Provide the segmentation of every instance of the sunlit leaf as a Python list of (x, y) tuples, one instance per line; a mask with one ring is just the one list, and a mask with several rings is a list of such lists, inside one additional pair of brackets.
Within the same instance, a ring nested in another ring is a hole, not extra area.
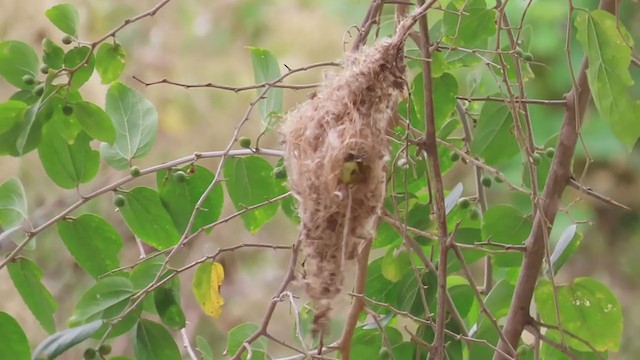
[(73, 72), (71, 83), (71, 89), (75, 90), (79, 88), (87, 82), (91, 76), (93, 72), (95, 64), (95, 58), (90, 48), (86, 46), (81, 46), (70, 50), (65, 54), (64, 63), (65, 68), (74, 69), (79, 66), (81, 66)]
[(22, 119), (23, 114), (27, 107), (27, 105), (23, 102), (11, 100), (0, 104), (0, 134), (4, 133), (8, 131), (17, 123)]
[(512, 130), (513, 124), (513, 118), (509, 109), (505, 104), (497, 102), (486, 102), (483, 106), (475, 129), (473, 133), (473, 141), (471, 145), (471, 152), (481, 157), (490, 165), (495, 165), (511, 159), (517, 154), (519, 150), (517, 142)]
[(63, 49), (51, 40), (47, 38), (42, 41), (43, 53), (42, 59), (44, 64), (46, 64), (49, 68), (54, 70), (58, 70), (62, 68), (64, 64), (64, 57), (65, 53)]
[(23, 220), (27, 218), (27, 201), (24, 187), (18, 178), (10, 178), (0, 186), (0, 226), (6, 229), (14, 227), (22, 224)]
[(96, 69), (100, 76), (103, 84), (108, 84), (118, 79), (125, 66), (126, 54), (124, 50), (120, 44), (116, 44), (102, 43), (96, 53)]
[(79, 184), (89, 182), (96, 176), (99, 169), (100, 161), (100, 157), (98, 151), (92, 149), (90, 145), (90, 138), (83, 132), (79, 133), (75, 141), (71, 144), (66, 141), (62, 136), (53, 129), (45, 126), (42, 141), (38, 148), (39, 157), (48, 176), (59, 186), (66, 189), (76, 188)]
[(78, 26), (79, 22), (79, 14), (77, 10), (74, 5), (70, 4), (60, 4), (55, 6), (54, 6), (46, 11), (45, 14), (47, 17), (54, 25), (67, 34), (74, 36), (77, 35)]
[(216, 262), (205, 262), (197, 266), (194, 276), (192, 287), (193, 292), (200, 306), (204, 313), (215, 318), (219, 318), (222, 312), (222, 307), (224, 300), (220, 293), (220, 288), (224, 280), (224, 270), (221, 264)]
[(90, 102), (82, 101), (77, 103), (73, 104), (74, 112), (73, 114), (87, 134), (88, 134), (93, 138), (112, 145), (116, 138), (116, 130), (112, 121), (108, 114), (98, 106)]
[[(278, 62), (274, 55), (266, 49), (250, 47), (254, 76), (256, 84), (264, 83), (276, 80), (281, 76), (280, 69)], [(258, 104), (260, 113), (262, 120), (262, 125), (263, 129), (269, 128), (273, 125), (272, 116), (282, 112), (283, 102), (283, 89), (279, 88), (270, 88), (265, 98)], [(259, 95), (265, 90), (261, 88), (256, 91)]]
[(31, 89), (36, 85), (32, 84), (27, 84), (23, 81), (23, 77), (28, 76), (36, 77), (38, 73), (39, 63), (37, 54), (28, 44), (18, 41), (11, 40), (0, 42), (0, 76), (4, 77), (9, 83), (21, 89)]

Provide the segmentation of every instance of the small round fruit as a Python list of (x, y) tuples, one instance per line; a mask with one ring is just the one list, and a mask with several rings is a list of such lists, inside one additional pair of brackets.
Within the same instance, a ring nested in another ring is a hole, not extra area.
[(33, 85), (35, 82), (35, 77), (31, 75), (26, 75), (22, 77), (22, 79), (23, 83), (27, 85)]
[(286, 168), (285, 168), (282, 166), (278, 167), (276, 167), (273, 172), (274, 177), (277, 179), (286, 179), (287, 175)]
[(487, 188), (491, 187), (492, 183), (492, 179), (490, 177), (486, 176), (484, 176), (483, 178), (482, 176), (481, 182), (482, 186), (486, 187)]
[(545, 156), (550, 159), (554, 157), (555, 153), (555, 149), (553, 148), (547, 148), (545, 151)]
[(251, 139), (247, 137), (240, 137), (238, 141), (240, 146), (244, 148), (248, 149), (251, 147), (251, 143), (252, 143)]
[(120, 195), (115, 195), (113, 201), (114, 205), (118, 208), (124, 207), (126, 202), (124, 196)]
[(72, 43), (73, 41), (73, 37), (70, 35), (65, 35), (62, 39), (62, 43), (66, 45), (68, 45)]
[(40, 72), (43, 74), (48, 74), (49, 70), (49, 66), (45, 64), (43, 64), (40, 68)]
[(522, 49), (518, 48), (517, 48), (515, 52), (515, 54), (519, 57), (523, 57), (524, 53)]
[(173, 179), (178, 183), (185, 183), (187, 180), (187, 176), (185, 172), (181, 171), (176, 171), (178, 172), (173, 173)]
[(107, 344), (102, 344), (98, 349), (99, 354), (103, 356), (109, 355), (111, 353), (112, 349), (111, 345)]
[(38, 84), (34, 89), (34, 94), (38, 97), (42, 96), (44, 92), (44, 84)]
[(469, 199), (467, 198), (462, 198), (458, 200), (458, 205), (459, 205), (461, 209), (466, 209), (470, 207), (471, 203)]
[(532, 156), (532, 160), (535, 166), (539, 164), (541, 160), (541, 156), (537, 153), (534, 153)]
[(472, 209), (469, 213), (469, 219), (474, 221), (479, 220), (480, 216), (480, 214), (478, 210), (476, 209)]
[(530, 53), (527, 52), (522, 55), (523, 60), (527, 61), (528, 62), (533, 61), (534, 59), (533, 55)]
[(69, 105), (70, 104), (66, 104), (62, 107), (62, 111), (65, 116), (69, 116), (72, 115), (74, 110), (73, 106)]
[(501, 177), (497, 176), (495, 176), (494, 179), (495, 182), (498, 183), (503, 183), (503, 179)]
[(130, 175), (134, 177), (136, 177), (140, 176), (141, 171), (139, 167), (137, 166), (132, 166), (130, 169)]
[(84, 352), (83, 356), (85, 360), (92, 360), (96, 358), (97, 356), (97, 352), (95, 349), (91, 348), (87, 348)]
[(456, 152), (452, 152), (450, 155), (450, 160), (453, 162), (455, 162), (459, 160), (460, 159), (460, 155)]

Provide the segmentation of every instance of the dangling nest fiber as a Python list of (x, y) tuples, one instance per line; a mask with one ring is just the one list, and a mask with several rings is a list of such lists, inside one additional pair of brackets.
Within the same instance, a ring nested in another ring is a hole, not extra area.
[(345, 56), (342, 71), (326, 81), (316, 95), (289, 113), (281, 128), (290, 187), (298, 201), (302, 225), (300, 234), (304, 258), (304, 280), (306, 291), (315, 305), (314, 331), (322, 330), (326, 324), (332, 301), (341, 290), (344, 278), (343, 269), (346, 261), (354, 259), (363, 243), (372, 240), (375, 234), (376, 219), (382, 206), (386, 185), (386, 164), (389, 158), (389, 145), (385, 134), (394, 116), (399, 101), (405, 89), (403, 47), (403, 41), (395, 38), (380, 41), (373, 46)]

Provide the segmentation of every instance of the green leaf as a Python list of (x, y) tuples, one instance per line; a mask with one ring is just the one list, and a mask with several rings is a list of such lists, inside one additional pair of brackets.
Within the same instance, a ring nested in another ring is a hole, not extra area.
[(640, 135), (640, 125), (637, 121), (636, 112), (640, 105), (633, 103), (629, 93), (629, 88), (633, 83), (629, 70), (633, 40), (622, 24), (614, 15), (602, 10), (596, 10), (589, 12), (580, 11), (575, 21), (577, 32), (576, 37), (584, 49), (589, 61), (589, 67), (587, 71), (587, 77), (596, 108), (602, 117), (609, 125), (616, 137), (631, 150)]
[(79, 14), (76, 8), (71, 4), (60, 4), (46, 10), (45, 14), (50, 21), (57, 27), (65, 33), (76, 37), (78, 28), (79, 20)]
[[(568, 357), (564, 352), (557, 349), (543, 341), (540, 351), (541, 359), (548, 360), (569, 360), (573, 359), (588, 360), (600, 360), (608, 358), (607, 353), (603, 352), (598, 353), (577, 351), (573, 349), (568, 349), (574, 357), (572, 358)], [(556, 330), (547, 330), (545, 333), (546, 336), (557, 343), (562, 343), (560, 333)]]
[(468, 48), (486, 48), (487, 40), (496, 33), (496, 13), (494, 9), (488, 9), (484, 0), (470, 0), (468, 1), (451, 1), (447, 6), (447, 11), (443, 15), (443, 31), (446, 36), (446, 40), (453, 45)]
[(48, 127), (44, 128), (42, 141), (38, 148), (40, 159), (48, 176), (59, 186), (66, 189), (76, 188), (79, 184), (89, 182), (97, 175), (100, 164), (100, 157), (99, 153), (91, 148), (90, 143), (91, 139), (83, 132), (79, 133), (74, 143), (70, 144), (59, 134), (55, 130)]
[(32, 89), (35, 85), (28, 85), (23, 82), (23, 77), (28, 75), (36, 77), (39, 72), (39, 63), (37, 54), (28, 44), (18, 41), (10, 40), (0, 42), (0, 76), (4, 77), (9, 83), (21, 89)]
[(68, 219), (58, 222), (57, 227), (59, 234), (67, 248), (80, 266), (92, 276), (96, 278), (110, 271), (119, 267), (119, 261), (118, 254), (122, 248), (123, 240), (115, 229), (101, 217), (93, 214), (84, 214), (75, 219)]
[[(482, 239), (481, 230), (477, 228), (469, 227), (459, 227), (455, 233), (454, 241), (458, 244), (475, 245), (475, 243)], [(467, 265), (471, 264), (487, 255), (487, 253), (481, 250), (465, 248), (460, 248), (464, 260)], [(448, 254), (448, 264), (447, 262), (448, 273), (452, 273), (461, 269), (461, 264), (457, 257), (451, 250)], [(471, 209), (465, 209), (464, 212), (467, 213)]]
[[(277, 188), (272, 175), (272, 167), (267, 161), (260, 157), (254, 156), (250, 156), (242, 158), (231, 158), (226, 161), (224, 167), (224, 175), (227, 181), (225, 182), (228, 193), (237, 211), (243, 210), (247, 207), (259, 204), (269, 200), (281, 194)], [(250, 232), (255, 233), (277, 213), (278, 203), (271, 203), (248, 212), (243, 213), (241, 216), (244, 222), (245, 226)]]
[(384, 277), (388, 280), (394, 283), (400, 281), (407, 268), (411, 268), (411, 264), (408, 252), (404, 251), (396, 253), (395, 249), (389, 248), (386, 254), (383, 258), (381, 266), (381, 272)]
[(85, 64), (73, 72), (70, 89), (74, 90), (79, 88), (89, 80), (93, 72), (95, 64), (95, 58), (89, 47), (85, 46), (77, 47), (70, 50), (65, 54), (64, 63), (65, 68), (73, 69), (81, 64)]
[(138, 324), (136, 331), (136, 337), (134, 347), (134, 352), (136, 360), (181, 360), (182, 358), (178, 347), (170, 333), (161, 325), (152, 321), (143, 318)]
[(115, 81), (109, 88), (106, 101), (106, 112), (113, 121), (116, 129), (115, 141), (113, 145), (101, 144), (101, 153), (109, 165), (117, 169), (124, 169), (128, 168), (132, 159), (142, 157), (148, 153), (156, 139), (158, 123), (158, 115), (153, 105), (139, 93), (135, 90)]
[(125, 197), (125, 206), (120, 208), (120, 212), (129, 227), (138, 238), (148, 244), (160, 250), (164, 250), (178, 243), (180, 236), (171, 218), (161, 203), (160, 197), (157, 192), (152, 189), (144, 187), (138, 187), (126, 192), (119, 194)]
[(3, 340), (0, 343), (0, 358), (4, 359), (21, 360), (31, 360), (31, 353), (28, 340), (24, 332), (16, 320), (8, 314), (4, 312), (0, 312), (0, 338)]
[(447, 288), (454, 304), (460, 315), (463, 319), (467, 317), (473, 306), (476, 301), (473, 290), (465, 279), (456, 275), (448, 276), (447, 283)]
[[(143, 309), (143, 305), (139, 304), (120, 320), (116, 321), (111, 327), (109, 323), (104, 323), (102, 327), (93, 334), (91, 338), (98, 339), (102, 339), (106, 335), (106, 339), (118, 337), (126, 333), (135, 326), (138, 322)], [(104, 320), (113, 321), (114, 318), (119, 318), (125, 309), (130, 305), (130, 299), (125, 299), (105, 309), (101, 314), (100, 318)], [(110, 330), (108, 334), (106, 334), (107, 330)]]
[[(250, 323), (245, 323), (235, 327), (229, 331), (227, 342), (227, 353), (231, 355), (235, 354), (243, 345), (247, 338), (251, 336), (260, 327), (256, 324)], [(250, 345), (253, 353), (251, 360), (265, 360), (266, 358), (265, 354), (266, 348), (266, 340), (263, 336)], [(247, 352), (245, 351), (242, 356), (243, 360), (247, 359)]]
[(483, 106), (473, 136), (473, 140), (471, 146), (472, 153), (485, 159), (486, 163), (490, 165), (495, 165), (509, 160), (515, 156), (519, 150), (517, 142), (511, 130), (513, 123), (512, 115), (508, 108), (505, 104), (497, 102), (486, 102)]
[[(557, 286), (557, 294), (558, 300), (557, 309), (560, 315), (562, 327), (588, 343), (598, 351), (617, 351), (620, 345), (623, 326), (622, 310), (619, 302), (609, 288), (593, 279), (587, 278), (577, 278), (570, 284)], [(556, 305), (554, 300), (553, 287), (550, 281), (544, 280), (538, 284), (534, 295), (537, 308), (543, 322), (554, 325), (558, 324), (556, 316)], [(579, 351), (592, 351), (582, 342), (566, 335), (565, 340), (568, 346)]]
[[(438, 127), (442, 126), (446, 121), (455, 108), (456, 98), (458, 91), (458, 85), (454, 76), (449, 73), (445, 73), (433, 79), (433, 91), (434, 114), (435, 122)], [(418, 73), (412, 81), (412, 102), (415, 108), (416, 114), (411, 117), (412, 126), (421, 131), (425, 130), (425, 109), (423, 81), (422, 73)]]
[[(278, 61), (272, 53), (265, 49), (259, 48), (249, 47), (251, 53), (254, 77), (257, 84), (273, 81), (279, 78), (281, 75)], [(262, 120), (263, 130), (271, 127), (271, 118), (274, 114), (278, 114), (282, 112), (283, 104), (283, 89), (279, 88), (270, 88), (267, 93), (265, 98), (258, 104), (260, 113)], [(265, 90), (262, 88), (257, 90), (259, 96)]]
[[(197, 203), (216, 176), (206, 168), (198, 165), (186, 166), (180, 170), (188, 174), (186, 181), (177, 181), (168, 171), (164, 170), (158, 172), (156, 177), (159, 195), (163, 205), (171, 217), (177, 229), (180, 234), (184, 233)], [(224, 197), (222, 185), (218, 183), (212, 189), (203, 203), (197, 215), (191, 230), (192, 233), (203, 227), (216, 221), (220, 217), (224, 201)]]
[(47, 359), (52, 359), (63, 353), (67, 350), (92, 336), (103, 324), (103, 320), (98, 320), (76, 327), (71, 328), (51, 335), (39, 344), (34, 351), (33, 355), (33, 359), (38, 359), (42, 358)]
[(91, 320), (100, 315), (103, 311), (125, 299), (131, 297), (134, 293), (133, 285), (129, 279), (119, 276), (111, 276), (99, 280), (83, 294), (76, 306), (74, 313), (69, 320), (69, 324), (79, 324)]
[(18, 178), (11, 178), (0, 186), (0, 226), (7, 229), (20, 225), (27, 217), (27, 201), (25, 191), (22, 184)]
[(112, 145), (116, 138), (116, 130), (112, 121), (108, 114), (98, 106), (90, 102), (82, 101), (77, 103), (73, 104), (74, 111), (74, 115), (77, 119), (84, 130), (93, 138)]
[(202, 337), (198, 335), (196, 338), (196, 349), (201, 356), (204, 360), (213, 360), (213, 352), (207, 341)]
[[(523, 245), (531, 230), (532, 226), (532, 221), (528, 219), (515, 208), (507, 205), (498, 205), (488, 209), (484, 214), (482, 229), (482, 236), (485, 240), (508, 245)], [(494, 265), (500, 267), (520, 267), (522, 260), (522, 252), (516, 253), (494, 254)]]
[(142, 290), (152, 282), (157, 276), (160, 271), (165, 260), (165, 255), (160, 255), (151, 258), (147, 258), (139, 264), (135, 266), (131, 274), (130, 279), (133, 285), (135, 290)]
[(175, 329), (181, 329), (185, 327), (186, 321), (184, 313), (174, 294), (170, 286), (162, 286), (154, 291), (154, 300), (156, 309), (163, 323), (169, 327)]
[(19, 258), (12, 262), (8, 263), (7, 267), (11, 278), (16, 289), (17, 289), (23, 300), (34, 316), (47, 332), (51, 333), (55, 332), (55, 322), (53, 316), (58, 306), (50, 293), (44, 286), (41, 281), (42, 275), (42, 271), (35, 263), (28, 259), (24, 258)]
[(0, 134), (4, 133), (10, 130), (17, 123), (21, 120), (24, 112), (27, 108), (27, 105), (23, 102), (12, 100), (8, 101), (0, 104)]
[(114, 44), (102, 43), (96, 53), (96, 69), (102, 79), (102, 84), (108, 84), (118, 79), (125, 66), (126, 57), (126, 53), (120, 44)]
[(550, 259), (554, 273), (557, 273), (570, 257), (576, 250), (580, 244), (582, 239), (582, 235), (576, 231), (578, 225), (572, 224), (563, 231), (551, 255)]
[(64, 57), (65, 53), (63, 49), (55, 43), (46, 37), (42, 42), (43, 52), (42, 60), (49, 68), (54, 70), (58, 70), (62, 68), (64, 64)]

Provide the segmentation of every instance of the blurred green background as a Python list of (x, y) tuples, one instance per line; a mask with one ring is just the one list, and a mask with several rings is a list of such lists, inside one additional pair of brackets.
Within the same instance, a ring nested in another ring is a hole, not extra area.
[[(135, 165), (146, 167), (200, 151), (220, 150), (225, 147), (235, 125), (255, 96), (254, 92), (236, 93), (210, 89), (186, 89), (165, 85), (145, 88), (133, 79), (133, 75), (150, 82), (164, 78), (186, 83), (215, 83), (229, 85), (247, 85), (253, 82), (250, 54), (246, 46), (268, 48), (282, 64), (294, 68), (317, 62), (335, 60), (349, 47), (349, 26), (360, 23), (369, 3), (363, 0), (214, 0), (171, 1), (155, 16), (129, 26), (117, 35), (127, 54), (127, 65), (121, 80), (142, 91), (155, 105), (160, 115), (160, 136), (151, 154)], [(578, 221), (585, 236), (580, 249), (558, 276), (561, 281), (581, 276), (591, 276), (607, 284), (620, 299), (625, 313), (625, 334), (621, 352), (610, 357), (614, 359), (640, 358), (640, 347), (633, 336), (640, 331), (640, 278), (639, 215), (637, 211), (624, 211), (579, 195), (568, 189), (566, 205), (559, 217), (552, 240), (570, 223)], [(190, 272), (183, 276), (183, 301), (191, 333), (205, 334), (217, 354), (223, 351), (226, 331), (242, 322), (259, 320), (284, 271), (285, 256), (269, 251), (237, 251), (223, 259), (227, 275), (222, 291), (226, 301), (222, 317), (216, 321), (204, 316), (189, 292)], [(593, 110), (588, 112), (578, 156), (575, 160), (577, 176), (588, 163), (583, 183), (636, 209), (640, 208), (640, 156), (634, 152), (628, 155)], [(537, 0), (529, 7), (525, 21), (525, 33), (530, 34), (529, 50), (538, 62), (531, 67), (535, 77), (526, 84), (530, 98), (560, 99), (571, 87), (565, 44), (567, 1)], [(74, 264), (55, 231), (49, 230), (38, 237), (38, 251), (32, 254), (45, 273), (43, 281), (59, 302), (58, 325), (63, 326), (80, 294), (92, 280)], [(58, 189), (45, 175), (35, 151), (21, 159), (0, 157), (0, 183), (12, 176), (19, 176), (26, 187), (33, 222), (38, 223), (50, 218), (75, 199), (75, 192)], [(47, 21), (43, 11), (59, 2), (51, 0), (0, 0), (0, 40), (16, 39), (29, 43), (39, 50), (43, 37), (59, 42), (63, 34)], [(245, 241), (291, 244), (298, 230), (281, 215), (253, 237), (237, 221), (224, 224), (192, 246), (179, 260), (197, 259), (219, 247)], [(157, 3), (151, 0), (125, 1), (70, 0), (81, 12), (81, 40), (93, 41), (130, 17), (147, 10)], [(6, 271), (0, 271), (0, 309), (15, 316), (35, 344), (46, 336), (13, 287)], [(559, 129), (563, 108), (532, 105), (530, 109), (537, 141), (540, 146)], [(640, 40), (640, 2), (624, 0), (620, 12), (621, 20), (636, 40)], [(475, 82), (483, 92), (492, 87), (485, 70), (455, 72), (462, 92), (466, 96)], [(81, 210), (107, 214), (123, 235), (128, 234), (122, 220), (114, 212), (108, 195), (93, 201)], [(471, 168), (458, 165), (445, 177), (448, 190), (461, 180), (472, 195), (473, 177)], [(287, 306), (280, 306), (273, 323), (277, 335), (290, 336), (293, 319)], [(85, 98), (103, 105), (106, 88), (95, 75), (82, 91)], [(126, 175), (104, 166), (97, 180), (83, 187), (85, 193)], [(526, 208), (530, 200), (493, 187), (489, 194), (490, 205), (511, 199)], [(290, 83), (315, 83), (321, 78), (322, 70), (314, 70), (290, 77)], [(508, 9), (513, 24), (518, 24), (526, 1), (511, 1)], [(306, 98), (308, 91), (286, 91), (285, 109)], [(132, 239), (129, 234), (123, 264), (133, 263), (139, 255)], [(255, 139), (260, 131), (259, 119), (253, 118), (241, 134)], [(512, 166), (503, 169), (515, 183), (520, 183), (519, 163), (516, 158)], [(390, 29), (393, 19), (392, 6), (387, 6), (383, 18), (382, 34)], [(576, 70), (583, 55), (576, 43), (571, 42), (571, 60)], [(261, 147), (278, 148), (278, 137), (272, 132), (261, 141)], [(127, 340), (126, 336), (113, 344), (115, 354), (129, 353)], [(635, 68), (630, 71), (636, 81), (632, 97), (640, 99), (640, 69)], [(7, 99), (14, 90), (0, 79), (0, 98)], [(576, 1), (575, 5), (593, 7), (596, 1)], [(79, 352), (71, 352), (61, 358), (79, 359)], [(150, 177), (137, 182), (150, 185)], [(205, 165), (213, 167), (216, 161), (204, 161)], [(227, 203), (226, 212), (232, 214), (233, 210)]]

